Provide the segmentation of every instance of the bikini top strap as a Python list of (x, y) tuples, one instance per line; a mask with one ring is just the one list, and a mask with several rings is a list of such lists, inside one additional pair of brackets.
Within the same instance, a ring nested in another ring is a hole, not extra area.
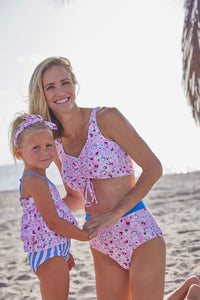
[(97, 107), (93, 109), (92, 113), (92, 117), (96, 119), (96, 115), (97, 111), (101, 108), (99, 107)]
[(52, 183), (44, 177), (43, 176), (33, 172), (27, 172), (25, 173), (24, 173), (22, 177), (20, 179), (20, 189), (19, 187), (20, 191), (20, 198), (21, 196), (21, 184), (22, 180), (25, 175), (32, 174), (42, 178), (43, 179), (48, 183), (52, 184), (53, 186), (53, 183)]
[(93, 109), (91, 113), (89, 121), (89, 125), (88, 132), (89, 134), (93, 132), (93, 130), (96, 126), (97, 123), (96, 118), (96, 113), (100, 108), (101, 107), (97, 107)]

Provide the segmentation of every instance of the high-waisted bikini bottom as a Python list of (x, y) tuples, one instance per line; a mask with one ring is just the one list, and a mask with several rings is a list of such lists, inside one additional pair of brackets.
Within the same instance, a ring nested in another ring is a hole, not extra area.
[(103, 229), (98, 232), (97, 236), (89, 241), (90, 247), (95, 249), (109, 256), (117, 262), (123, 268), (128, 270), (130, 267), (132, 254), (135, 249), (142, 244), (156, 237), (163, 237), (163, 234), (158, 224), (148, 208), (145, 207), (130, 213), (129, 212), (121, 218), (119, 220), (116, 224), (110, 226)]

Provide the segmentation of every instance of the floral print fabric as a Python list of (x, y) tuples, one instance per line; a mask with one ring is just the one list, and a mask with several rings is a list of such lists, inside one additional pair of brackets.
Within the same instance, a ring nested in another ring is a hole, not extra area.
[[(86, 142), (79, 156), (77, 157), (68, 155), (64, 150), (61, 138), (60, 138), (55, 142), (58, 155), (62, 165), (61, 172), (63, 181), (71, 188), (80, 192), (87, 206), (91, 206), (95, 202), (97, 203), (93, 185), (91, 179), (104, 179), (108, 178), (125, 176), (134, 174), (133, 163), (131, 158), (116, 142), (106, 139), (101, 133), (96, 120), (96, 111), (100, 108), (98, 107), (92, 110), (89, 122), (88, 134)], [(91, 202), (87, 203), (87, 194), (88, 190), (92, 198)]]
[[(41, 251), (45, 249), (48, 249), (54, 246), (59, 244), (66, 243), (69, 239), (58, 234), (50, 229), (47, 225), (45, 221), (42, 216), (38, 210), (36, 205), (32, 197), (29, 198), (21, 199), (23, 206), (23, 212), (21, 228), (21, 239), (24, 243), (24, 252), (30, 252)], [(64, 219), (77, 226), (77, 222), (73, 215), (65, 203), (63, 202), (55, 185), (48, 181), (49, 188), (59, 216)]]
[(121, 218), (117, 223), (109, 227), (104, 228), (98, 233), (96, 237), (89, 241), (90, 247), (95, 249), (106, 254), (116, 261), (119, 265), (125, 269), (129, 270), (131, 262), (132, 253), (136, 248), (145, 242), (150, 240), (156, 237), (163, 237), (163, 234), (159, 226), (153, 216), (147, 208), (144, 208), (133, 213)]

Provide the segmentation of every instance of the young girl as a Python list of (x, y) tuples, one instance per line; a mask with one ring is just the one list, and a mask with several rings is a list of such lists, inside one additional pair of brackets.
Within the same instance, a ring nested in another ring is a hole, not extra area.
[(82, 241), (88, 241), (88, 233), (76, 227), (77, 222), (68, 207), (62, 200), (54, 184), (50, 182), (46, 175), (46, 170), (54, 159), (54, 143), (52, 130), (58, 129), (56, 125), (50, 122), (46, 122), (40, 115), (28, 115), (24, 114), (17, 117), (13, 122), (11, 128), (11, 147), (14, 158), (22, 159), (24, 163), (24, 169), (22, 178), (20, 180), (20, 195), (23, 208), (23, 212), (21, 230), (21, 239), (24, 243), (24, 250), (27, 254), (30, 266), (40, 280), (40, 286), (42, 299), (55, 299), (64, 300), (68, 299), (69, 283), (69, 270), (66, 262), (69, 256), (70, 242), (70, 238), (76, 239)]

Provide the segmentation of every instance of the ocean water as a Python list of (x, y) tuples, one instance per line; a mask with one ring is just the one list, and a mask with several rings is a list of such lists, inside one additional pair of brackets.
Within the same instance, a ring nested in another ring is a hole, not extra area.
[[(23, 170), (23, 164), (18, 162), (15, 166), (15, 164), (4, 165), (0, 165), (0, 192), (3, 191), (10, 191), (19, 189), (19, 179), (21, 178)], [(62, 184), (62, 180), (59, 172), (55, 164), (53, 162), (50, 167), (47, 170), (47, 175), (50, 180), (55, 184), (57, 185)], [(180, 170), (164, 169), (164, 174), (172, 174), (189, 173), (194, 172), (199, 170), (188, 169)], [(136, 178), (138, 177), (141, 171), (141, 169), (136, 165), (134, 165), (135, 172), (136, 176)]]
[[(18, 164), (0, 165), (0, 192), (3, 191), (10, 191), (19, 189), (20, 178), (21, 178), (23, 170), (23, 163), (16, 162)], [(47, 170), (47, 176), (53, 183), (57, 185), (62, 184), (62, 180), (59, 172), (55, 164), (53, 162)], [(136, 166), (135, 165), (136, 178), (140, 172), (140, 169)]]
[[(0, 166), (0, 191), (8, 191), (17, 190), (19, 187), (19, 179), (21, 178), (23, 170), (23, 164), (21, 163), (17, 163), (16, 165), (12, 164), (8, 165), (4, 165)], [(53, 162), (49, 168), (48, 167), (47, 174), (48, 178), (55, 184), (62, 184), (62, 180), (61, 178), (58, 170), (54, 163)]]

